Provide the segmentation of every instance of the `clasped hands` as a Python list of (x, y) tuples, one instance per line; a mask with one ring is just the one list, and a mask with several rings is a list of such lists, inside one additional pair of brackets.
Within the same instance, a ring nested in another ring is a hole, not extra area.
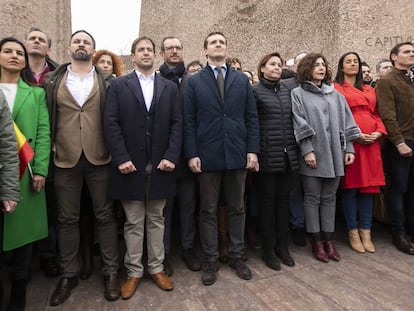
[[(132, 162), (133, 161), (128, 161), (118, 165), (118, 170), (119, 170), (121, 174), (128, 174), (137, 171), (136, 167), (135, 166)], [(172, 162), (166, 159), (162, 159), (158, 165), (157, 168), (161, 171), (172, 172), (175, 168), (175, 164)]]

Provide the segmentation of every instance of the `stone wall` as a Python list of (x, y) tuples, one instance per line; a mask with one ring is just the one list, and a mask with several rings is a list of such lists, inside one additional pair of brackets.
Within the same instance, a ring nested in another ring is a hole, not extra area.
[(47, 33), (52, 39), (52, 50), (51, 57), (59, 62), (68, 61), (67, 50), (69, 44), (69, 40), (71, 32), (71, 21), (70, 0), (38, 1), (16, 0), (2, 0), (0, 8), (0, 38), (8, 36), (14, 36), (22, 40), (31, 27), (38, 27)]
[(388, 56), (390, 48), (398, 42), (405, 41), (414, 41), (414, 6), (412, 0), (383, 0), (371, 1), (349, 0), (284, 0), (202, 0), (182, 1), (142, 0), (140, 35), (147, 35), (154, 39), (158, 46), (164, 36), (177, 36), (183, 43), (186, 63), (196, 58), (205, 62), (203, 51), (203, 39), (210, 31), (222, 31), (228, 38), (229, 56), (241, 58), (244, 69), (255, 70), (258, 60), (263, 54), (278, 50), (284, 58), (293, 56), (300, 51), (308, 51), (323, 52), (334, 67), (341, 54), (351, 50), (358, 52), (364, 60), (368, 62), (374, 71), (375, 63), (380, 59)]

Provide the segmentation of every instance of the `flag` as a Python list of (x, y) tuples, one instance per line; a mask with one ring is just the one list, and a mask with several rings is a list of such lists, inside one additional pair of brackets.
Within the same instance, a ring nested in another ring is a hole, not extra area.
[(26, 167), (27, 167), (34, 156), (34, 152), (29, 143), (29, 142), (20, 130), (17, 125), (13, 121), (15, 133), (18, 146), (18, 149), (20, 164), (19, 163), (20, 169), (20, 180), (24, 174)]

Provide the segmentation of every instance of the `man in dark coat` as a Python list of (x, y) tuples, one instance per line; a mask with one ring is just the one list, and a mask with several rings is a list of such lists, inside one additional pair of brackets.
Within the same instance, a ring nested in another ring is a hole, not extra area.
[(244, 235), (245, 213), (243, 198), (246, 174), (246, 169), (258, 170), (257, 154), (259, 150), (259, 125), (254, 97), (247, 76), (225, 65), (227, 50), (227, 41), (222, 33), (215, 32), (208, 35), (204, 42), (204, 50), (209, 64), (198, 73), (189, 78), (185, 93), (184, 114), (184, 144), (185, 156), (189, 159), (188, 164), (191, 170), (198, 175), (200, 186), (200, 236), (205, 258), (202, 276), (203, 285), (212, 285), (216, 280), (216, 272), (218, 268), (217, 204), (219, 198), (221, 185), (223, 185), (225, 201), (228, 208), (229, 248), (230, 266), (235, 269), (238, 276), (244, 279), (251, 279), (251, 271), (241, 258), (244, 244)]
[[(177, 167), (177, 195), (179, 204), (180, 226), (180, 233), (182, 252), (182, 258), (190, 270), (195, 271), (201, 270), (201, 265), (194, 249), (196, 231), (195, 220), (196, 198), (196, 175), (189, 170), (186, 159), (181, 155), (180, 161)], [(165, 78), (176, 83), (179, 89), (180, 101), (183, 102), (183, 96), (189, 75), (185, 69), (183, 58), (183, 47), (180, 40), (175, 37), (167, 37), (162, 40), (160, 55), (164, 59), (164, 63), (160, 67), (160, 75)], [(171, 244), (171, 233), (174, 198), (171, 198), (167, 203), (164, 209), (165, 224), (164, 239), (164, 244), (165, 256), (163, 265), (165, 273), (170, 276), (173, 274), (173, 268), (169, 259)]]
[(173, 290), (172, 280), (163, 271), (164, 249), (163, 239), (164, 229), (163, 210), (167, 199), (174, 196), (176, 192), (176, 180), (174, 169), (179, 160), (182, 141), (182, 110), (180, 106), (178, 91), (176, 85), (154, 73), (155, 44), (149, 37), (141, 37), (134, 41), (131, 48), (132, 60), (136, 69), (130, 74), (113, 80), (107, 94), (104, 123), (105, 133), (112, 158), (109, 183), (109, 197), (121, 200), (126, 216), (124, 235), (127, 249), (125, 257), (125, 263), (128, 277), (121, 290), (121, 296), (125, 299), (132, 297), (144, 272), (142, 261), (142, 251), (144, 236), (144, 223), (146, 230), (148, 261), (147, 268), (151, 277), (162, 290)]
[[(38, 245), (40, 261), (40, 266), (46, 277), (55, 277), (59, 275), (59, 267), (56, 254), (57, 246), (57, 220), (56, 201), (53, 186), (52, 174), (49, 174), (45, 184), (46, 200), (48, 223), (48, 236), (44, 239), (38, 241)], [(44, 82), (46, 74), (55, 70), (59, 65), (49, 57), (51, 51), (52, 39), (42, 30), (33, 26), (26, 35), (25, 38), (25, 45), (28, 55), (29, 66), (32, 74), (31, 77), (31, 82), (41, 87)]]

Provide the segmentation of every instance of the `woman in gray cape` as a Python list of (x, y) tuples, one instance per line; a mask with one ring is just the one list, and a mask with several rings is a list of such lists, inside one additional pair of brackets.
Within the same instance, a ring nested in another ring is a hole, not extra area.
[(361, 135), (359, 129), (355, 123), (350, 110), (344, 97), (336, 91), (331, 83), (331, 74), (326, 59), (322, 54), (310, 53), (301, 62), (298, 67), (297, 78), (300, 86), (292, 91), (292, 106), (295, 136), (300, 148), (301, 158), (299, 162), (304, 191), (304, 205), (306, 229), (312, 236), (312, 251), (317, 259), (327, 263), (331, 259), (339, 261), (340, 257), (333, 243), (333, 236), (335, 225), (336, 192), (340, 181), (340, 177), (344, 175), (344, 165), (352, 164), (354, 160), (354, 154), (353, 141)]

